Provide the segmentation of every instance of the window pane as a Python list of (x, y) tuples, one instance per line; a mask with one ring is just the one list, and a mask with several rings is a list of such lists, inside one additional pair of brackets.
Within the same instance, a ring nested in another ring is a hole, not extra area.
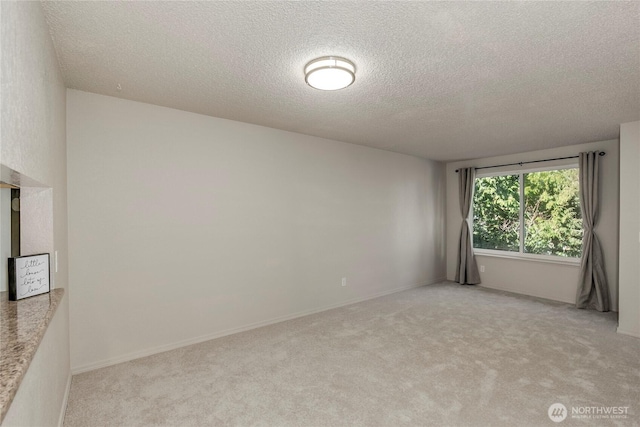
[(475, 184), (473, 211), (473, 244), (475, 248), (492, 249), (519, 252), (519, 212), (520, 206), (519, 175), (508, 175), (479, 178), (476, 179)]
[(580, 257), (581, 253), (582, 233), (582, 222), (579, 197), (579, 191), (578, 168), (570, 169), (539, 172), (524, 174), (525, 206), (524, 219), (526, 235), (524, 249), (527, 253), (561, 256), (566, 257)]

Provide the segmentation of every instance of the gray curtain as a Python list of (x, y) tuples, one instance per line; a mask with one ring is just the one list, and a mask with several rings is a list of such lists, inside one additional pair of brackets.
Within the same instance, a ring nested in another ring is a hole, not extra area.
[(468, 222), (468, 218), (472, 199), (474, 184), (475, 172), (475, 168), (463, 168), (458, 170), (460, 211), (462, 216), (462, 222), (458, 248), (458, 252), (455, 281), (461, 284), (480, 284), (480, 278), (477, 266), (473, 252), (471, 237)]
[(599, 311), (609, 311), (609, 292), (606, 277), (602, 250), (595, 231), (598, 217), (599, 203), (598, 187), (599, 179), (599, 151), (579, 153), (579, 162), (580, 203), (583, 221), (583, 232), (581, 269), (576, 301), (576, 308), (594, 308)]

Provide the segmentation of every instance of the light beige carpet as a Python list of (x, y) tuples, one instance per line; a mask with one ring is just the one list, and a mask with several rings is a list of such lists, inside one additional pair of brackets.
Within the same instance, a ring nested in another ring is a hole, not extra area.
[[(444, 282), (301, 318), (74, 376), (65, 421), (65, 426), (215, 426), (219, 425), (314, 426), (483, 425), (487, 426), (560, 425), (640, 425), (640, 339), (616, 334), (616, 314), (578, 310), (569, 305)], [(546, 414), (551, 403), (563, 403), (570, 413), (574, 407), (629, 406), (627, 419), (568, 419), (555, 425)]]

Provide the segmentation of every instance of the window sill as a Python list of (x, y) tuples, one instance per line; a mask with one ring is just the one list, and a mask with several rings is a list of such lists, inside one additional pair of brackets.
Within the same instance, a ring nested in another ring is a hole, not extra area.
[(530, 254), (526, 254), (515, 252), (500, 251), (484, 249), (474, 249), (473, 251), (476, 256), (482, 256), (504, 258), (525, 261), (529, 261), (565, 265), (570, 266), (579, 267), (581, 262), (580, 258), (568, 258), (553, 256)]

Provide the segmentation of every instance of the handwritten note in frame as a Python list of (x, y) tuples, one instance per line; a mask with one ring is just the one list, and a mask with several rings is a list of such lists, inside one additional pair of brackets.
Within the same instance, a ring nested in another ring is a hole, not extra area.
[(8, 263), (9, 285), (9, 300), (14, 301), (29, 297), (46, 293), (50, 291), (50, 281), (49, 254), (34, 255), (9, 258)]

